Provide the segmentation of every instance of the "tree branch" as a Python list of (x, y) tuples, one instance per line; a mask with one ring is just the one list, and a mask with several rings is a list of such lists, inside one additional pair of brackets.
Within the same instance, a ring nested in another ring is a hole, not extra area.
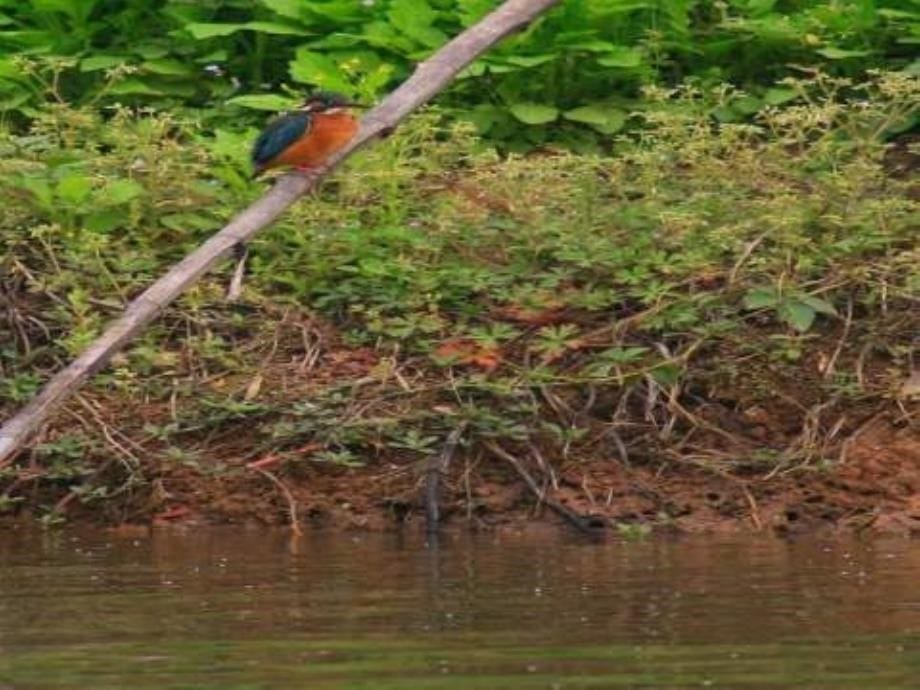
[(427, 60), (418, 65), (414, 74), (363, 119), (358, 134), (346, 148), (333, 157), (313, 176), (290, 174), (283, 177), (270, 190), (135, 299), (115, 322), (75, 360), (52, 378), (29, 404), (0, 428), (0, 466), (8, 464), (14, 455), (40, 428), (57, 407), (76, 391), (87, 378), (105, 366), (112, 357), (173, 301), (237, 245), (247, 241), (271, 223), (284, 211), (348, 156), (372, 140), (390, 131), (403, 119), (438, 93), (465, 67), (502, 38), (523, 27), (561, 0), (507, 0), (503, 5), (455, 38)]

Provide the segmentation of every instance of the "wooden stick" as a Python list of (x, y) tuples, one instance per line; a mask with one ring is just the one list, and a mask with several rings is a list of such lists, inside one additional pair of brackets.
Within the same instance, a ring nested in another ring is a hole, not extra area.
[(594, 520), (589, 516), (583, 516), (551, 498), (547, 496), (545, 491), (540, 488), (536, 481), (523, 465), (518, 458), (509, 453), (496, 443), (487, 440), (485, 447), (496, 456), (508, 462), (528, 486), (537, 499), (538, 504), (545, 504), (575, 528), (586, 534), (596, 534), (606, 525), (604, 520)]
[(441, 522), (440, 497), (441, 477), (445, 475), (458, 445), (467, 426), (467, 422), (462, 422), (450, 432), (440, 453), (429, 457), (426, 466), (426, 470), (424, 494), (424, 503), (426, 519), (426, 531), (430, 534), (438, 531)]
[(363, 119), (358, 133), (351, 143), (311, 176), (286, 174), (264, 195), (137, 297), (117, 320), (73, 362), (53, 377), (30, 403), (0, 428), (0, 467), (9, 463), (14, 455), (40, 428), (59, 405), (64, 401), (90, 376), (105, 366), (112, 357), (173, 301), (237, 245), (246, 242), (269, 224), (349, 155), (372, 140), (391, 131), (397, 124), (443, 89), (461, 70), (498, 41), (529, 23), (561, 0), (507, 0), (504, 4), (448, 43), (431, 57), (418, 65), (414, 74)]

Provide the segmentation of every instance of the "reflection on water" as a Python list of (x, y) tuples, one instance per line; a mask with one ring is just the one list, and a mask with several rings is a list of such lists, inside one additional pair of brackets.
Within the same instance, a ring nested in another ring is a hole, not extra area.
[(920, 670), (920, 543), (901, 541), (690, 539), (598, 544), (574, 541), (570, 535), (449, 537), (433, 550), (419, 538), (382, 535), (309, 534), (295, 542), (281, 532), (204, 529), (136, 537), (67, 533), (0, 536), (0, 688), (530, 688), (817, 688), (916, 689)]

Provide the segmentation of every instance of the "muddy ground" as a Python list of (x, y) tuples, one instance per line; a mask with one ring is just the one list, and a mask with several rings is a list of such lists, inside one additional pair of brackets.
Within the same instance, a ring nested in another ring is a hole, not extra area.
[[(713, 456), (662, 454), (623, 458), (613, 444), (597, 444), (566, 459), (548, 455), (541, 460), (511, 441), (493, 445), (499, 452), (489, 452), (489, 441), (459, 449), (449, 462), (440, 485), (439, 508), (446, 528), (489, 529), (540, 523), (580, 524), (594, 532), (643, 533), (650, 530), (685, 532), (768, 532), (791, 534), (821, 530), (864, 531), (920, 535), (920, 430), (916, 424), (918, 401), (904, 398), (840, 412), (848, 421), (824, 454), (829, 460), (738, 468), (712, 460), (725, 455), (725, 429), (743, 429), (747, 443), (767, 445), (772, 436), (796, 431), (801, 419), (781, 420), (790, 410), (778, 395), (776, 409), (746, 404), (733, 413), (722, 406), (712, 420), (724, 429), (710, 436)], [(35, 519), (35, 505), (52, 506), (65, 521), (113, 525), (292, 524), (370, 530), (425, 526), (425, 485), (430, 466), (424, 454), (386, 450), (362, 467), (344, 467), (316, 460), (317, 444), (308, 443), (279, 452), (256, 453), (258, 426), (244, 418), (224, 425), (220, 434), (199, 440), (210, 464), (192, 466), (154, 455), (145, 469), (145, 481), (135, 487), (125, 486), (105, 501), (85, 502), (77, 493), (29, 487), (28, 465), (21, 465), (23, 508), (9, 520)], [(380, 365), (371, 349), (345, 347), (327, 332), (327, 347), (304, 372), (300, 354), (280, 351), (261, 373), (262, 389), (289, 398), (310, 399), (315, 391), (347, 377), (362, 379)], [(128, 405), (122, 399), (99, 397), (83, 401), (82, 422), (127, 452), (132, 431), (169, 417), (169, 404)], [(70, 417), (63, 414), (46, 438), (73, 427), (78, 406), (71, 406)], [(111, 458), (99, 464), (98, 484), (120, 461)], [(248, 386), (242, 381), (213, 381), (222, 389)], [(701, 418), (716, 408), (709, 402), (693, 412)], [(520, 467), (537, 481), (536, 488), (522, 479)]]
[[(908, 428), (897, 428), (885, 415), (870, 421), (848, 448), (844, 462), (835, 469), (743, 480), (696, 466), (671, 463), (657, 467), (628, 467), (611, 457), (565, 468), (557, 477), (558, 489), (548, 489), (547, 496), (580, 515), (594, 518), (593, 524), (645, 525), (688, 533), (768, 531), (790, 533), (830, 529), (920, 535), (920, 434)], [(149, 516), (153, 524), (242, 522), (289, 524), (291, 499), (299, 520), (316, 525), (375, 530), (383, 530), (425, 521), (422, 500), (423, 475), (416, 459), (407, 465), (395, 461), (360, 469), (341, 469), (315, 465), (298, 477), (284, 477), (284, 489), (268, 478), (255, 474), (212, 480), (191, 471), (177, 472), (161, 476), (160, 504)], [(565, 523), (554, 511), (543, 505), (514, 473), (498, 465), (489, 469), (478, 468), (467, 485), (465, 468), (456, 468), (445, 483), (442, 509), (448, 526), (466, 525), (485, 529), (539, 519)]]

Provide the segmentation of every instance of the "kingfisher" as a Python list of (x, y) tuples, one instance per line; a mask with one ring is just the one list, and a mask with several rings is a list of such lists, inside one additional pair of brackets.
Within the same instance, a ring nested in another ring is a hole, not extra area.
[(307, 173), (321, 165), (333, 154), (345, 146), (357, 132), (359, 125), (358, 120), (351, 114), (350, 108), (366, 107), (337, 93), (321, 91), (310, 95), (298, 110), (282, 115), (269, 123), (254, 144), (251, 155), (255, 178), (269, 168), (288, 166)]

